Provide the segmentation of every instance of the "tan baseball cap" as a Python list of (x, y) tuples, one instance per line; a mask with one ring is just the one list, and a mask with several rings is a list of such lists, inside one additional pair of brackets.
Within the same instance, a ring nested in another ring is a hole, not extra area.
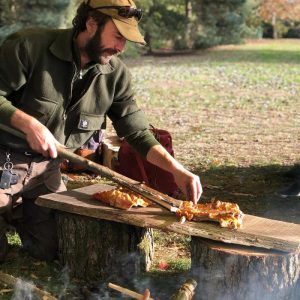
[(114, 23), (123, 37), (129, 41), (145, 45), (146, 43), (142, 35), (139, 30), (138, 25), (139, 20), (135, 17), (125, 17), (121, 15), (123, 15), (118, 8), (131, 7), (136, 8), (135, 3), (131, 0), (86, 0), (85, 3), (91, 7), (98, 10), (102, 13), (111, 16)]

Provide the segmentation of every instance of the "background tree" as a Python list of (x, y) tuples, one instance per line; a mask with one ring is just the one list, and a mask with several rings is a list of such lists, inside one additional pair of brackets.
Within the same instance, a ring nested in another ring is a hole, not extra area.
[(73, 10), (76, 1), (62, 0), (29, 0), (25, 1), (11, 0), (0, 0), (0, 24), (1, 28), (0, 35), (0, 41), (4, 39), (9, 34), (22, 28), (34, 26), (56, 28), (65, 27), (67, 22), (69, 22), (69, 11)]
[(187, 48), (186, 34), (187, 30), (188, 20), (186, 14), (186, 0), (152, 0), (150, 1), (137, 1), (144, 10), (144, 18), (141, 26), (144, 31), (147, 44), (151, 53), (153, 48), (173, 48), (178, 49)]
[[(243, 38), (256, 38), (262, 36), (262, 24), (267, 24), (271, 30), (273, 37), (281, 36), (289, 29), (294, 29), (294, 36), (298, 33), (300, 38), (300, 20), (300, 0), (136, 0), (136, 4), (144, 9), (144, 15), (141, 25), (148, 47), (141, 47), (132, 43), (127, 43), (128, 49), (125, 54), (138, 55), (146, 48), (150, 53), (157, 49), (182, 49), (205, 48), (222, 44), (234, 44), (243, 42)], [(70, 26), (77, 7), (83, 0), (0, 0), (0, 42), (9, 34), (22, 28), (33, 26), (40, 26), (52, 28), (62, 28)]]
[(221, 44), (231, 44), (240, 43), (246, 35), (246, 13), (247, 11), (246, 0), (194, 0), (194, 12), (197, 16), (198, 21), (197, 38), (194, 45), (198, 48), (202, 48), (209, 47)]
[(185, 14), (187, 21), (187, 25), (185, 38), (186, 42), (187, 48), (190, 49), (193, 47), (193, 43), (192, 30), (193, 26), (192, 22), (193, 18), (193, 11), (192, 0), (185, 0)]
[(291, 23), (295, 22), (300, 21), (300, 0), (262, 0), (260, 4), (260, 16), (262, 20), (266, 23), (270, 24), (272, 28), (272, 34), (274, 39), (281, 37), (284, 32), (288, 30), (288, 25), (291, 26)]

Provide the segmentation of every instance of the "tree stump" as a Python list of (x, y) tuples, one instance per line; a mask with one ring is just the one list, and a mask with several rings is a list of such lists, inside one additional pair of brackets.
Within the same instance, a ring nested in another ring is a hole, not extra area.
[(299, 253), (286, 253), (258, 248), (221, 243), (196, 237), (192, 237), (191, 244), (191, 254), (192, 262), (191, 269), (194, 279), (199, 283), (195, 299), (232, 300), (255, 300), (259, 299), (268, 300), (284, 299), (289, 300), (300, 299), (300, 274)]
[(113, 276), (124, 279), (129, 278), (149, 270), (152, 260), (154, 252), (154, 247), (152, 230), (115, 222), (102, 220), (58, 211), (57, 215), (59, 246), (59, 259), (61, 263), (67, 267), (71, 276), (84, 280), (95, 281), (99, 281), (99, 279), (107, 279)]

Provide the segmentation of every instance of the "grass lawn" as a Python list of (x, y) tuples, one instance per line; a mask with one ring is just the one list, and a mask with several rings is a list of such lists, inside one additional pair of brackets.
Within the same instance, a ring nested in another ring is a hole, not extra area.
[[(299, 109), (300, 93), (300, 40), (262, 40), (236, 46), (223, 46), (183, 56), (149, 56), (127, 61), (132, 73), (137, 102), (147, 114), (151, 123), (156, 127), (167, 129), (172, 133), (176, 158), (192, 171), (200, 176), (204, 189), (203, 200), (208, 201), (213, 197), (223, 200), (238, 202), (243, 212), (291, 222), (300, 223), (300, 201), (281, 199), (276, 192), (290, 182), (283, 174), (299, 159), (300, 139), (299, 131), (300, 127)], [(36, 261), (18, 252), (18, 246), (15, 246), (6, 263), (0, 266), (2, 271), (27, 279), (56, 295), (64, 294), (67, 287), (72, 287), (77, 284), (67, 280), (65, 274), (57, 264), (48, 264)], [(179, 270), (185, 272), (189, 265), (189, 258), (187, 254), (188, 240), (177, 235), (156, 232), (157, 250), (154, 265), (158, 266), (160, 261), (166, 261), (174, 272)], [(0, 286), (0, 299), (10, 299), (13, 294)], [(173, 258), (176, 253), (177, 259)]]

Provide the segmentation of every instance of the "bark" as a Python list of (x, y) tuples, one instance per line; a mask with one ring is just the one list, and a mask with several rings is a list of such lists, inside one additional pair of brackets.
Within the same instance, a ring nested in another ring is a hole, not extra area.
[(273, 39), (277, 39), (278, 37), (277, 27), (276, 25), (277, 19), (276, 12), (273, 12), (272, 17), (272, 21), (271, 21), (273, 32)]
[(192, 5), (191, 0), (186, 0), (185, 2), (185, 6), (186, 16), (188, 20), (187, 28), (186, 32), (186, 36), (185, 36), (188, 49), (191, 49), (193, 46), (193, 41), (191, 36), (192, 32)]
[(227, 245), (198, 238), (192, 237), (191, 245), (192, 269), (193, 276), (199, 283), (198, 294), (195, 298), (200, 300), (205, 299), (212, 299), (217, 300), (222, 299), (239, 300), (237, 299), (250, 300), (262, 299), (265, 300), (294, 300), (299, 299), (300, 293), (300, 283), (299, 278), (300, 274), (299, 253), (293, 253), (287, 254), (282, 252), (267, 250), (251, 247), (246, 247), (234, 245)]
[(60, 212), (57, 217), (58, 223), (59, 247), (59, 258), (61, 263), (67, 267), (72, 277), (90, 281), (99, 281), (100, 279), (115, 278), (121, 277), (125, 279), (130, 278), (141, 273), (149, 269), (153, 258), (154, 248), (152, 233), (151, 229), (146, 229), (124, 224), (96, 219), (67, 213)]

